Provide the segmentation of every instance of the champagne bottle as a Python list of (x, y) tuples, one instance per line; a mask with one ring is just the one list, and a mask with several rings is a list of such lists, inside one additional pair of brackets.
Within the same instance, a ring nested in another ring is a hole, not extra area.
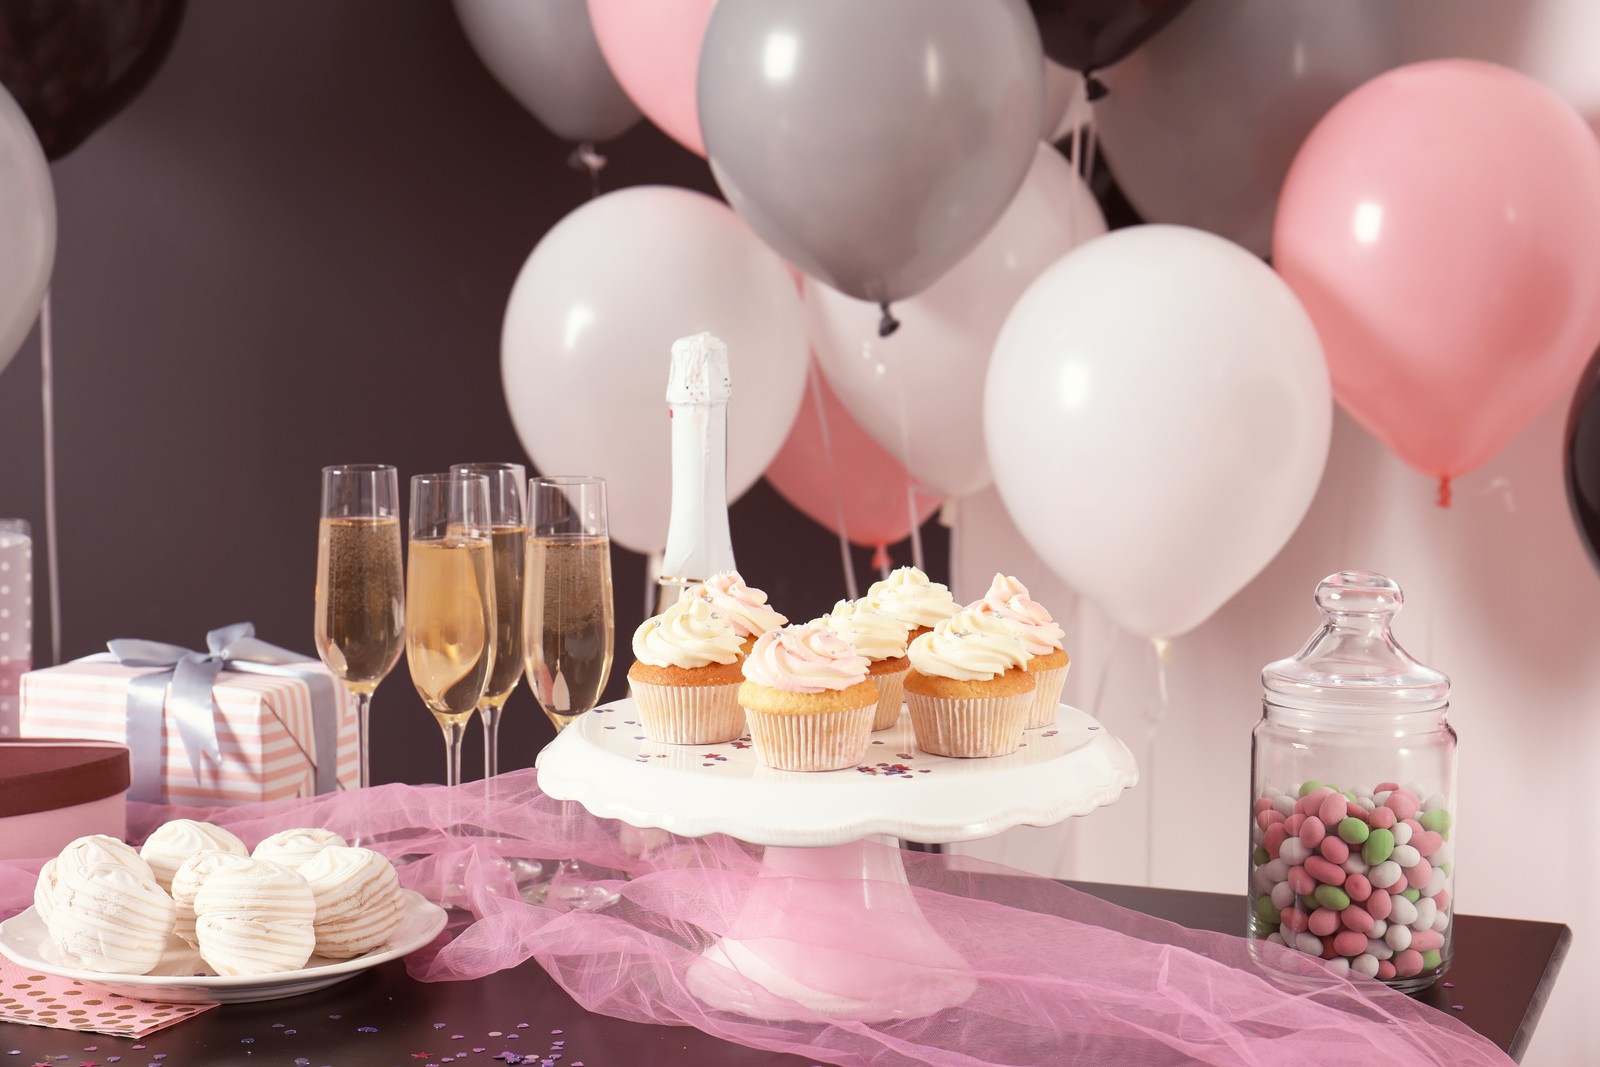
[(669, 526), (658, 583), (657, 611), (675, 603), (685, 589), (702, 583), (717, 572), (735, 569), (727, 509), (727, 406), (731, 393), (726, 345), (707, 332), (674, 341), (666, 396), (671, 422), (672, 481)]

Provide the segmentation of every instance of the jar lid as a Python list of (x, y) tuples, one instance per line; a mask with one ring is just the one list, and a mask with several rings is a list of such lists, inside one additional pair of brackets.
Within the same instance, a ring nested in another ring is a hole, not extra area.
[(76, 739), (26, 739), (0, 740), (0, 818), (63, 808), (98, 800), (126, 791), (130, 783), (129, 751), (125, 745)]
[(1322, 626), (1294, 657), (1270, 663), (1263, 670), (1262, 681), (1267, 700), (1275, 704), (1310, 710), (1327, 709), (1349, 712), (1364, 709), (1388, 713), (1436, 709), (1447, 705), (1451, 683), (1446, 675), (1413, 659), (1398, 643), (1391, 632), (1391, 622), (1404, 603), (1400, 585), (1384, 575), (1365, 571), (1344, 571), (1325, 578), (1316, 588), (1315, 601), (1325, 617)]

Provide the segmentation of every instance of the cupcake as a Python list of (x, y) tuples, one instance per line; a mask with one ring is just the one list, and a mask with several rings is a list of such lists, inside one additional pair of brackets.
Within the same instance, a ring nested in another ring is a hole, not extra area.
[(912, 642), (907, 652), (912, 666), (905, 680), (906, 696), (918, 747), (935, 754), (958, 757), (985, 757), (1009, 754), (1020, 746), (1036, 683), (1025, 669), (1029, 655), (1015, 624), (991, 614), (964, 609)]
[(760, 635), (785, 625), (789, 621), (786, 617), (769, 606), (767, 594), (746, 584), (736, 571), (724, 571), (714, 575), (703, 584), (685, 589), (681, 599), (694, 597), (707, 600), (717, 612), (733, 626), (743, 642), (742, 652), (747, 655)]
[(734, 626), (703, 597), (684, 597), (662, 614), (646, 620), (633, 634), (632, 649), (636, 661), (628, 671), (630, 690), (638, 708), (644, 731), (649, 740), (672, 744), (699, 745), (732, 741), (741, 735), (744, 723), (738, 700), (742, 643)]
[(1013, 577), (996, 574), (988, 591), (982, 600), (969, 605), (969, 609), (996, 615), (1017, 625), (1018, 633), (1030, 656), (1025, 669), (1033, 678), (1036, 685), (1026, 729), (1039, 729), (1054, 723), (1071, 659), (1062, 647), (1063, 631), (1045, 608), (1030, 598), (1027, 588)]
[(865, 598), (876, 609), (910, 626), (910, 640), (914, 640), (957, 612), (959, 608), (947, 587), (929, 580), (926, 574), (916, 567), (901, 567), (891, 572), (886, 578), (871, 585)]
[(759, 639), (742, 666), (745, 680), (738, 690), (738, 700), (746, 712), (755, 753), (760, 763), (779, 770), (822, 771), (858, 766), (865, 754), (878, 701), (878, 688), (868, 678), (869, 661), (839, 634), (815, 622), (768, 632)]
[(848, 641), (869, 661), (868, 674), (879, 692), (873, 726), (874, 731), (886, 729), (898, 722), (903, 701), (903, 681), (911, 665), (905, 654), (909, 638), (909, 625), (874, 608), (870, 602), (840, 600), (829, 615), (816, 620)]

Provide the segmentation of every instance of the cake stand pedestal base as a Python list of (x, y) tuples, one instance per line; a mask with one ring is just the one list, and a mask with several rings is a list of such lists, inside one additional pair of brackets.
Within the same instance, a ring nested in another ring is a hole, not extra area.
[(817, 1016), (868, 1022), (925, 1016), (966, 1002), (976, 987), (963, 958), (932, 929), (913, 896), (898, 849), (886, 838), (820, 848), (767, 847), (760, 875), (730, 934), (705, 951), (687, 975), (690, 990), (698, 999), (717, 1009), (768, 1021), (809, 1019)]

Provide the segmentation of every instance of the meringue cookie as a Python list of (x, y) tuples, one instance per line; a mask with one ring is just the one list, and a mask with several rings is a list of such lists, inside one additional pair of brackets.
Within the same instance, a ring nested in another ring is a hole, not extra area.
[(182, 863), (172, 877), (170, 888), (176, 911), (175, 934), (190, 946), (198, 949), (198, 937), (195, 929), (196, 917), (194, 907), (195, 897), (208, 878), (219, 869), (247, 865), (253, 862), (249, 856), (216, 849), (198, 852)]
[(298, 969), (308, 961), (316, 942), (313, 926), (315, 902), (309, 883), (295, 870), (270, 860), (252, 859), (243, 865), (225, 864), (208, 874), (194, 898), (197, 940), (202, 959), (221, 976), (258, 975)]
[(359, 847), (326, 847), (299, 870), (310, 884), (316, 901), (315, 931), (317, 955), (339, 959), (360, 956), (384, 944), (400, 924), (404, 905), (399, 881), (390, 860), (375, 852)]
[(323, 828), (312, 827), (283, 830), (262, 840), (251, 853), (253, 858), (272, 861), (297, 869), (323, 849), (330, 846), (346, 847), (347, 843), (339, 834)]
[(171, 893), (174, 873), (188, 858), (205, 851), (218, 850), (242, 856), (248, 855), (249, 851), (240, 839), (226, 829), (207, 823), (179, 818), (163, 824), (149, 835), (140, 850), (140, 855), (150, 866), (158, 884)]
[(120, 974), (146, 974), (160, 961), (175, 921), (175, 907), (171, 898), (155, 881), (142, 861), (128, 863), (114, 857), (118, 854), (97, 844), (77, 851), (69, 864), (66, 851), (58, 858), (47, 926), (58, 958), (65, 963), (97, 971)]
[(54, 906), (53, 899), (58, 884), (57, 871), (57, 860), (53, 858), (45, 863), (41, 869), (34, 891), (34, 905), (36, 913), (47, 926)]

